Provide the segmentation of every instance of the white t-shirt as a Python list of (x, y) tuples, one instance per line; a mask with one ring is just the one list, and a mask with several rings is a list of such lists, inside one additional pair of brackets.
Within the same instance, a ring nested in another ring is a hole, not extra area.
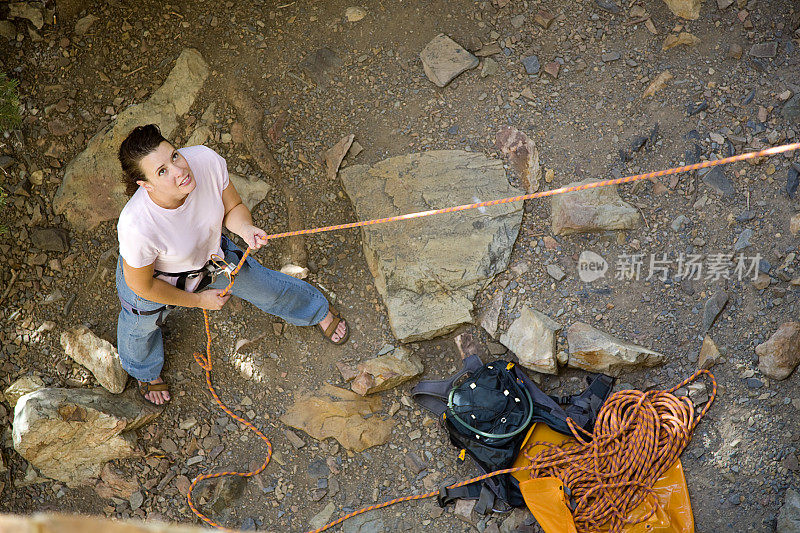
[(140, 187), (123, 208), (117, 224), (120, 254), (128, 265), (137, 269), (154, 263), (154, 269), (164, 272), (176, 273), (200, 269), (214, 253), (222, 255), (220, 244), (224, 207), (221, 194), (230, 182), (225, 159), (206, 146), (192, 146), (178, 150), (188, 163), (196, 182), (196, 187), (186, 198), (183, 204), (175, 209), (167, 209), (159, 206), (151, 200), (146, 190)]

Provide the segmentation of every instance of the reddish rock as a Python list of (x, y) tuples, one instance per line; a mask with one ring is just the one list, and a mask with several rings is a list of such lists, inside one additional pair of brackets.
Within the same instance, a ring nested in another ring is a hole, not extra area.
[(538, 190), (541, 177), (541, 169), (539, 163), (539, 154), (534, 142), (524, 133), (513, 127), (503, 126), (496, 135), (496, 146), (503, 154), (507, 156), (510, 164), (523, 185), (527, 193), (532, 193)]
[(60, 119), (52, 119), (48, 124), (48, 128), (53, 135), (58, 136), (63, 136), (68, 134), (72, 132), (77, 126), (77, 124), (73, 122), (74, 123), (69, 124)]
[(549, 236), (545, 236), (544, 238), (543, 236), (543, 241), (547, 250), (557, 250), (560, 246), (558, 242), (554, 238)]
[(549, 75), (554, 79), (557, 79), (559, 74), (560, 66), (559, 62), (551, 62), (546, 64), (544, 68), (544, 72)]
[(356, 378), (359, 374), (359, 372), (355, 366), (351, 364), (342, 361), (338, 361), (336, 365), (342, 377), (345, 382), (349, 382)]
[(231, 125), (230, 133), (233, 141), (237, 144), (244, 144), (245, 141), (242, 123), (236, 122)]

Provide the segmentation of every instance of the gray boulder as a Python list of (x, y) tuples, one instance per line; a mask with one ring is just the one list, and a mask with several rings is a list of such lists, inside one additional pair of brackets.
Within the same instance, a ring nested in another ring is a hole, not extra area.
[(418, 356), (401, 346), (387, 354), (376, 357), (358, 365), (358, 374), (351, 384), (351, 389), (362, 396), (390, 389), (421, 374), (424, 370), (424, 366)]
[(240, 176), (230, 172), (229, 177), (244, 203), (251, 212), (257, 204), (264, 200), (271, 189), (271, 185), (267, 182), (256, 177)]
[[(473, 299), (497, 274), (505, 269), (521, 223), (522, 204), (511, 203), (480, 210), (472, 210), (363, 228), (363, 247), (367, 262), (387, 309), (390, 325), (396, 338), (404, 343), (427, 339), (448, 333), (460, 325), (472, 321)], [(460, 151), (433, 151), (389, 158), (372, 166), (360, 165), (345, 168), (339, 173), (359, 220), (374, 219), (491, 199), (520, 195), (521, 191), (509, 185), (501, 161), (489, 158), (482, 154)]]
[(800, 122), (800, 92), (789, 99), (784, 105), (781, 110), (782, 115), (786, 121), (793, 124)]
[(759, 358), (759, 370), (766, 376), (773, 379), (782, 380), (787, 378), (800, 363), (800, 322), (793, 321), (782, 324), (767, 341), (755, 347), (755, 351)]
[(103, 221), (115, 219), (127, 201), (123, 184), (119, 181), (123, 174), (116, 155), (121, 143), (134, 127), (151, 123), (157, 124), (166, 138), (170, 138), (178, 126), (178, 118), (188, 112), (209, 73), (208, 66), (198, 51), (193, 49), (185, 49), (177, 59), (175, 65), (163, 84), (146, 102), (130, 106), (118, 114), (117, 119), (97, 133), (89, 142), (87, 148), (72, 160), (66, 167), (63, 181), (54, 198), (54, 210), (60, 214), (64, 214), (76, 229), (84, 231), (94, 228)]
[(800, 533), (800, 494), (792, 488), (788, 488), (785, 493), (785, 501), (779, 512), (775, 532), (778, 533)]
[(522, 366), (538, 372), (550, 374), (557, 374), (558, 370), (556, 354), (556, 348), (557, 334), (563, 327), (543, 313), (525, 306), (521, 311), (519, 317), (511, 325), (506, 333), (501, 336), (500, 342), (516, 354)]
[(439, 87), (444, 87), (453, 79), (463, 72), (478, 66), (479, 60), (449, 37), (443, 34), (439, 34), (427, 44), (420, 54), (426, 76)]
[(567, 339), (569, 350), (568, 366), (575, 368), (617, 376), (624, 370), (645, 367), (651, 367), (662, 363), (666, 359), (664, 355), (616, 338), (585, 323), (578, 322), (569, 327), (567, 334)]
[(154, 406), (130, 398), (115, 396), (102, 389), (75, 389), (45, 388), (25, 395), (18, 399), (14, 412), (13, 427), (13, 445), (16, 450), (45, 476), (62, 481), (73, 487), (91, 483), (99, 477), (103, 464), (111, 460), (133, 456), (136, 436), (133, 430), (152, 421), (162, 411)]
[[(552, 230), (557, 235), (568, 235), (577, 233), (598, 232), (613, 230), (624, 230), (636, 228), (640, 225), (641, 217), (637, 209), (624, 201), (618, 195), (616, 186), (605, 186), (592, 188), (585, 190), (551, 196), (552, 218)], [(565, 187), (569, 187), (589, 183), (594, 180), (588, 180), (580, 182), (570, 183)]]
[(60, 342), (66, 354), (79, 364), (90, 370), (101, 386), (113, 393), (118, 394), (124, 391), (128, 376), (121, 365), (117, 351), (109, 342), (96, 336), (91, 330), (84, 326), (77, 326), (61, 334)]

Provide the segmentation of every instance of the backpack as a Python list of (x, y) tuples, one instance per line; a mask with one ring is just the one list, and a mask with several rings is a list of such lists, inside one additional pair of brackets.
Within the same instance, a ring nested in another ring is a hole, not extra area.
[[(472, 355), (463, 360), (463, 368), (449, 379), (422, 381), (411, 390), (412, 397), (419, 405), (436, 415), (447, 430), (450, 442), (460, 450), (459, 457), (463, 462), (468, 454), (484, 474), (511, 467), (533, 423), (542, 422), (554, 430), (569, 436), (573, 435), (566, 421), (568, 417), (579, 427), (591, 433), (599, 410), (612, 390), (613, 378), (600, 374), (587, 376), (588, 388), (583, 392), (573, 396), (555, 397), (544, 394), (516, 363), (499, 360), (484, 365), (478, 355)], [(518, 482), (512, 475), (503, 474), (457, 488), (446, 488), (453, 482), (442, 486), (438, 498), (439, 505), (443, 507), (459, 499), (478, 499), (474, 510), (482, 515), (492, 511), (504, 512), (512, 508), (525, 506)]]

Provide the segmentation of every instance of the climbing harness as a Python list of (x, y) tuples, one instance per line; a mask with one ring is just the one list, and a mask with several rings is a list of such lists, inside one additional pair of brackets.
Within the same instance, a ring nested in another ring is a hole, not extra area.
[(176, 273), (172, 273), (154, 270), (154, 277), (162, 280), (173, 285), (179, 289), (194, 292), (200, 291), (208, 285), (213, 282), (219, 272), (219, 268), (212, 259), (207, 262), (202, 268)]
[[(411, 390), (412, 399), (439, 419), (448, 433), (451, 444), (460, 450), (459, 457), (462, 461), (469, 455), (483, 474), (510, 467), (515, 460), (532, 423), (542, 422), (564, 435), (572, 435), (568, 423), (570, 419), (585, 431), (591, 431), (598, 413), (613, 387), (613, 378), (598, 374), (587, 378), (589, 386), (580, 394), (561, 397), (547, 396), (514, 362), (496, 361), (484, 365), (477, 355), (471, 355), (463, 360), (463, 368), (450, 379), (422, 381)], [(516, 479), (511, 476), (500, 476), (454, 489), (443, 487), (438, 498), (439, 505), (443, 507), (459, 499), (478, 499), (475, 511), (480, 514), (524, 506), (524, 501)]]
[[(590, 432), (567, 419), (568, 427), (581, 447), (550, 447), (552, 456), (540, 463), (532, 463), (539, 456), (531, 456), (531, 464), (498, 470), (445, 487), (452, 490), (505, 474), (512, 474), (536, 468), (550, 472), (562, 472), (560, 465), (573, 458), (584, 460), (589, 457), (594, 467), (583, 474), (595, 477), (589, 482), (574, 474), (562, 474), (583, 487), (588, 487), (579, 502), (584, 505), (596, 500), (600, 502), (600, 517), (582, 513), (578, 518), (579, 524), (592, 524), (607, 516), (617, 528), (626, 518), (621, 508), (628, 508), (633, 503), (647, 498), (658, 510), (660, 504), (653, 496), (652, 483), (657, 472), (675, 461), (688, 443), (689, 438), (696, 425), (705, 414), (716, 396), (716, 384), (710, 372), (702, 370), (668, 391), (651, 391), (640, 394), (638, 401), (631, 403), (631, 397), (611, 402), (619, 393), (613, 394), (602, 408), (590, 440)], [(649, 179), (778, 154), (800, 149), (799, 142), (663, 170), (511, 197), (364, 221), (271, 234), (266, 240), (381, 224), (474, 209)], [(207, 339), (206, 354), (194, 353), (195, 359), (205, 372), (207, 386), (217, 404), (226, 414), (257, 434), (267, 447), (265, 462), (258, 469), (247, 472), (232, 471), (198, 475), (191, 483), (187, 497), (189, 506), (198, 517), (209, 525), (227, 531), (233, 531), (220, 525), (197, 509), (192, 499), (192, 492), (199, 481), (227, 476), (251, 477), (262, 472), (271, 460), (272, 445), (268, 438), (251, 423), (233, 412), (221, 401), (211, 381), (212, 362), (210, 325), (208, 312), (203, 310)], [(713, 383), (711, 399), (695, 419), (690, 400), (655, 396), (655, 392), (662, 392), (668, 395), (703, 373), (707, 374)], [(422, 494), (410, 495), (360, 509), (308, 533), (319, 533), (360, 514), (399, 503), (440, 496), (440, 490)], [(252, 249), (247, 248), (237, 265), (224, 271), (231, 281), (222, 294), (230, 292), (235, 277)], [(634, 480), (620, 481), (616, 478), (631, 459), (639, 475)], [(621, 450), (631, 452), (634, 457), (615, 455)], [(646, 460), (655, 458), (656, 464), (647, 469)], [(636, 496), (620, 497), (629, 488)], [(599, 472), (600, 467), (609, 468), (609, 472)], [(607, 432), (598, 434), (598, 428)]]
[[(176, 273), (170, 273), (154, 269), (153, 277), (174, 285), (178, 289), (193, 292), (198, 292), (214, 282), (219, 274), (224, 273), (229, 276), (235, 266), (228, 263), (217, 254), (213, 254), (202, 268)], [(121, 307), (135, 315), (144, 316), (162, 314), (166, 310), (175, 309), (175, 305), (165, 305), (153, 310), (141, 310), (130, 304), (118, 293)], [(241, 259), (243, 252), (236, 250), (231, 251)], [(163, 316), (159, 316), (156, 323), (163, 324)]]

